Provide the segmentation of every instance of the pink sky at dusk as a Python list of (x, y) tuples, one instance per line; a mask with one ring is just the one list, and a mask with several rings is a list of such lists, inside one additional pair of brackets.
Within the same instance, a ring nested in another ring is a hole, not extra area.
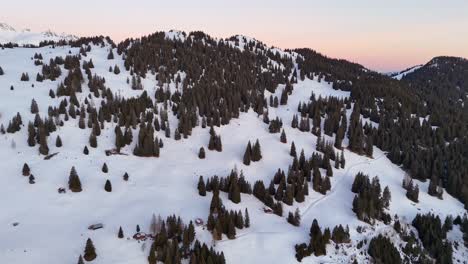
[(433, 57), (443, 55), (468, 57), (468, 1), (458, 0), (419, 0), (407, 1), (399, 0), (391, 1), (359, 0), (353, 1), (341, 0), (319, 1), (306, 0), (284, 1), (275, 0), (227, 1), (215, 0), (195, 1), (184, 0), (170, 1), (143, 0), (137, 1), (109, 0), (72, 2), (55, 0), (36, 1), (32, 0), (20, 0), (3, 3), (0, 15), (0, 22), (6, 22), (19, 29), (28, 28), (34, 31), (43, 31), (50, 28), (54, 31), (71, 33), (79, 36), (108, 35), (117, 42), (128, 37), (137, 37), (157, 31), (176, 29), (186, 31), (200, 30), (218, 38), (223, 38), (238, 34), (251, 36), (267, 44), (282, 48), (297, 48), (308, 47), (331, 57), (344, 58), (378, 71), (392, 71), (401, 70), (414, 65), (425, 63)]

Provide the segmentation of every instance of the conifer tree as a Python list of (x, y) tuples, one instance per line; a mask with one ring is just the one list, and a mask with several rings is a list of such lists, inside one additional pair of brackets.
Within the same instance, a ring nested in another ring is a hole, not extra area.
[(252, 153), (251, 157), (252, 161), (256, 162), (260, 160), (261, 160), (262, 157), (260, 144), (258, 138), (252, 149)]
[(48, 145), (47, 144), (47, 140), (46, 131), (44, 127), (42, 125), (39, 129), (39, 145), (40, 143), (39, 149), (39, 153), (43, 155), (48, 155), (49, 151)]
[(56, 141), (56, 147), (62, 147), (62, 142), (60, 136), (57, 136)]
[(250, 219), (247, 208), (245, 210), (244, 218), (245, 216), (244, 225), (246, 228), (250, 227)]
[(71, 169), (68, 183), (69, 187), (69, 189), (73, 192), (81, 192), (82, 190), (81, 183), (74, 166)]
[(127, 172), (125, 172), (124, 176), (123, 174), (123, 179), (124, 181), (128, 181), (129, 180), (129, 176)]
[(95, 248), (91, 239), (89, 238), (88, 237), (86, 244), (83, 257), (84, 257), (85, 260), (89, 262), (90, 261), (94, 260), (97, 256)]
[(297, 157), (296, 148), (294, 142), (294, 140), (291, 145), (290, 152), (290, 156), (295, 157)]
[(89, 143), (92, 148), (97, 148), (97, 139), (95, 134), (93, 133), (95, 132), (92, 132), (89, 139)]
[(30, 169), (27, 163), (24, 163), (22, 171), (23, 176), (29, 176), (30, 174)]
[(36, 99), (32, 99), (31, 103), (30, 110), (32, 114), (37, 114), (39, 111), (38, 105), (36, 101), (34, 100)]
[(106, 182), (104, 188), (106, 192), (112, 192), (112, 186), (110, 180), (106, 180)]
[(248, 166), (251, 162), (251, 158), (252, 150), (250, 141), (249, 141), (245, 151), (243, 159), (243, 163)]
[(280, 142), (285, 143), (287, 143), (287, 140), (286, 135), (284, 129), (283, 129), (281, 133), (280, 140)]
[(0, 76), (3, 75), (4, 75), (4, 69), (3, 71), (2, 67), (0, 67)]
[(202, 176), (200, 176), (199, 179), (198, 186), (197, 186), (199, 193), (200, 196), (206, 196), (206, 188), (204, 180)]
[(384, 189), (382, 199), (383, 205), (385, 208), (389, 208), (390, 203), (391, 199), (391, 194), (389, 189), (387, 185)]
[(113, 60), (114, 59), (114, 55), (112, 49), (110, 49), (107, 57), (108, 60)]
[(205, 159), (206, 156), (204, 147), (201, 147), (199, 151), (199, 154), (198, 155), (199, 159)]
[(83, 154), (88, 155), (89, 153), (89, 151), (86, 145), (83, 150)]
[(108, 173), (108, 167), (106, 163), (104, 163), (102, 167), (102, 172), (104, 173)]
[(77, 264), (84, 264), (84, 262), (81, 254), (78, 259), (78, 260)]
[(123, 231), (121, 225), (119, 228), (118, 234), (118, 238), (120, 238), (120, 239), (124, 237)]

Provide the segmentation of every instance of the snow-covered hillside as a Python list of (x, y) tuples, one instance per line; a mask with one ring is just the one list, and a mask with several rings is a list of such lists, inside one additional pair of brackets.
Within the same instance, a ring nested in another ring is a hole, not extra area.
[[(280, 143), (280, 133), (270, 133), (261, 116), (251, 110), (234, 119), (227, 125), (213, 128), (223, 141), (222, 152), (206, 150), (206, 159), (198, 159), (199, 147), (207, 147), (210, 139), (209, 128), (195, 127), (190, 137), (175, 141), (173, 134), (167, 139), (163, 130), (154, 133), (165, 142), (160, 157), (138, 157), (132, 154), (135, 147), (135, 141), (120, 150), (126, 155), (105, 155), (105, 151), (115, 147), (115, 122), (107, 123), (101, 130), (97, 148), (89, 148), (89, 155), (83, 155), (83, 146), (89, 145), (90, 129), (79, 129), (78, 118), (66, 121), (49, 135), (49, 152), (58, 154), (47, 161), (38, 152), (38, 147), (28, 147), (28, 123), (36, 118), (30, 109), (32, 98), (38, 103), (40, 117), (47, 117), (49, 106), (59, 107), (63, 97), (50, 98), (49, 93), (63, 81), (68, 71), (61, 65), (62, 75), (54, 81), (37, 82), (35, 77), (43, 68), (34, 64), (33, 55), (41, 53), (43, 63), (57, 56), (78, 55), (81, 49), (68, 46), (48, 47), (38, 48), (17, 48), (0, 50), (0, 64), (5, 74), (0, 76), (0, 123), (6, 128), (13, 117), (19, 112), (24, 124), (19, 132), (0, 134), (0, 209), (0, 257), (3, 263), (76, 263), (88, 237), (93, 240), (98, 256), (92, 263), (99, 264), (146, 264), (151, 242), (132, 239), (137, 224), (143, 232), (149, 232), (152, 214), (166, 216), (174, 214), (181, 217), (185, 223), (200, 218), (206, 223), (212, 194), (203, 197), (198, 195), (197, 184), (199, 177), (226, 176), (235, 168), (252, 184), (259, 180), (269, 183), (278, 169), (287, 171), (292, 162), (289, 145), (293, 141), (299, 154), (302, 149), (307, 158), (317, 151), (317, 135), (290, 127), (299, 103), (309, 101), (312, 93), (319, 97), (350, 98), (350, 92), (337, 90), (317, 76), (298, 81), (288, 99), (287, 104), (268, 108), (269, 119), (281, 118), (288, 144)], [(227, 263), (296, 263), (294, 245), (309, 240), (309, 230), (313, 220), (317, 219), (322, 228), (332, 228), (338, 224), (350, 226), (351, 243), (334, 246), (333, 242), (327, 245), (327, 255), (318, 257), (312, 256), (303, 259), (302, 263), (350, 263), (355, 259), (360, 263), (370, 263), (369, 256), (365, 254), (367, 245), (360, 249), (357, 244), (365, 239), (368, 243), (376, 234), (387, 234), (397, 246), (406, 244), (392, 227), (379, 221), (374, 226), (358, 220), (352, 208), (354, 194), (351, 190), (355, 175), (360, 172), (379, 177), (382, 187), (388, 186), (392, 196), (390, 206), (386, 211), (414, 231), (410, 223), (417, 213), (432, 212), (444, 219), (448, 215), (463, 215), (466, 211), (461, 203), (446, 193), (439, 199), (427, 194), (428, 182), (415, 181), (420, 187), (419, 203), (410, 202), (401, 184), (406, 172), (391, 162), (382, 151), (374, 147), (372, 158), (344, 150), (345, 168), (333, 169), (331, 188), (325, 195), (315, 192), (311, 187), (304, 203), (295, 203), (291, 206), (283, 205), (283, 217), (264, 212), (264, 204), (252, 195), (241, 194), (242, 203), (232, 203), (225, 192), (220, 194), (226, 209), (241, 210), (249, 209), (251, 227), (237, 231), (236, 239), (213, 241), (211, 233), (203, 226), (196, 226), (196, 238), (224, 253)], [(115, 59), (108, 60), (110, 45), (93, 45), (80, 62), (93, 60), (93, 73), (105, 78), (105, 85), (116, 96), (127, 98), (136, 97), (146, 91), (153, 100), (158, 84), (154, 74), (148, 74), (142, 80), (143, 90), (132, 90), (127, 80), (133, 78), (114, 48)], [(37, 44), (45, 36), (28, 32), (18, 32), (4, 26), (0, 31), (0, 42), (10, 42)], [(262, 159), (247, 166), (243, 164), (243, 155), (248, 141), (254, 142), (258, 139), (261, 145)], [(78, 193), (57, 193), (58, 187), (67, 189), (70, 170), (74, 165), (84, 190)], [(447, 239), (457, 241), (459, 246), (454, 252), (454, 260), (467, 260), (468, 250), (464, 247), (459, 227), (455, 226)], [(86, 79), (81, 92), (76, 95), (80, 104), (87, 100), (98, 109), (102, 99), (91, 96)], [(296, 228), (285, 220), (289, 212), (294, 212), (298, 207), (302, 224)], [(24, 162), (28, 164), (36, 180), (32, 185), (21, 173)], [(169, 108), (170, 131), (176, 131), (178, 121)], [(271, 95), (281, 97), (284, 84), (273, 94), (265, 90), (264, 96), (268, 100)], [(167, 38), (186, 39), (179, 32), (167, 32)], [(88, 225), (103, 222), (104, 228), (93, 231), (88, 229)], [(117, 239), (117, 231), (121, 225), (127, 239)], [(107, 179), (112, 182), (112, 192), (103, 191)], [(30, 81), (19, 81), (22, 73), (28, 73)], [(121, 71), (118, 75), (108, 70), (117, 65)], [(56, 136), (61, 138), (63, 147), (55, 147)], [(106, 163), (110, 171), (106, 174), (100, 169)], [(171, 91), (179, 90), (173, 81), (169, 86)], [(133, 139), (138, 138), (138, 129), (132, 129)], [(238, 40), (239, 48), (243, 49), (245, 40)], [(121, 178), (127, 172), (130, 176), (127, 182)], [(349, 119), (352, 109), (348, 109), (346, 115)], [(283, 53), (294, 58), (298, 54)], [(55, 35), (51, 39), (67, 37)], [(282, 62), (270, 61), (280, 66)], [(344, 146), (349, 143), (345, 137)], [(334, 138), (325, 136), (328, 141)]]
[(20, 45), (30, 44), (35, 45), (39, 45), (40, 42), (47, 40), (55, 41), (64, 40), (76, 40), (77, 38), (76, 36), (64, 33), (59, 34), (49, 30), (42, 32), (32, 32), (28, 29), (21, 30), (17, 30), (11, 26), (5, 23), (0, 23), (0, 44), (9, 43), (14, 43)]

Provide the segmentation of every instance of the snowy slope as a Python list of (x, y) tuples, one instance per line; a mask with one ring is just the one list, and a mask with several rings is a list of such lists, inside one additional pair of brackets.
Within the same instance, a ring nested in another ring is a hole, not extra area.
[(416, 65), (398, 73), (391, 74), (391, 77), (395, 79), (400, 80), (406, 75), (411, 73), (424, 66), (422, 65)]
[[(116, 239), (118, 227), (122, 226), (127, 237), (131, 237), (138, 223), (144, 231), (148, 230), (152, 213), (164, 216), (172, 214), (180, 215), (186, 222), (199, 218), (206, 220), (210, 205), (211, 193), (204, 197), (199, 196), (196, 187), (199, 176), (226, 175), (234, 168), (242, 170), (248, 181), (264, 180), (267, 184), (279, 167), (286, 171), (292, 160), (289, 154), (289, 144), (281, 144), (278, 134), (269, 134), (267, 125), (252, 110), (227, 125), (214, 129), (223, 139), (223, 152), (207, 151), (206, 160), (197, 159), (200, 146), (207, 146), (209, 139), (208, 128), (195, 127), (190, 138), (176, 141), (172, 138), (165, 138), (163, 130), (155, 133), (165, 141), (160, 158), (142, 158), (131, 155), (104, 156), (104, 150), (115, 147), (114, 124), (105, 126), (98, 140), (98, 149), (91, 148), (88, 157), (82, 154), (83, 146), (88, 144), (89, 130), (79, 130), (77, 120), (72, 119), (48, 138), (53, 139), (60, 135), (64, 147), (56, 148), (54, 142), (49, 142), (50, 153), (60, 152), (52, 160), (45, 160), (38, 153), (36, 148), (27, 147), (27, 127), (14, 134), (0, 135), (0, 192), (3, 197), (0, 201), (0, 257), (4, 263), (75, 263), (88, 237), (92, 238), (97, 249), (98, 257), (93, 264), (134, 264), (147, 263), (149, 243), (139, 243), (132, 239)], [(338, 224), (349, 225), (352, 243), (336, 250), (333, 244), (328, 245), (328, 256), (304, 258), (302, 263), (348, 263), (356, 257), (361, 264), (367, 262), (364, 256), (358, 254), (356, 244), (364, 238), (369, 239), (379, 233), (387, 233), (400, 242), (392, 228), (381, 223), (371, 226), (358, 220), (351, 209), (354, 195), (351, 191), (354, 175), (360, 171), (379, 178), (382, 186), (389, 186), (392, 196), (389, 214), (398, 216), (409, 224), (417, 213), (433, 212), (441, 216), (463, 214), (465, 211), (462, 204), (445, 192), (443, 200), (427, 195), (428, 183), (417, 182), (420, 187), (419, 204), (414, 204), (407, 199), (401, 185), (405, 173), (401, 168), (391, 163), (380, 149), (374, 148), (374, 159), (358, 155), (345, 150), (346, 164), (345, 169), (333, 169), (332, 188), (325, 196), (312, 190), (304, 203), (283, 207), (285, 214), (299, 208), (302, 218), (300, 227), (294, 227), (286, 222), (286, 218), (262, 212), (263, 204), (252, 196), (242, 194), (242, 202), (236, 205), (227, 199), (227, 194), (221, 193), (226, 209), (249, 210), (252, 227), (238, 231), (236, 240), (223, 239), (214, 244), (208, 231), (200, 227), (196, 229), (198, 239), (223, 251), (228, 263), (294, 263), (294, 245), (308, 240), (309, 228), (313, 219), (317, 219), (322, 227), (333, 227)], [(6, 73), (0, 77), (0, 124), (6, 125), (18, 111), (26, 124), (35, 117), (30, 112), (30, 103), (33, 98), (39, 103), (40, 116), (47, 116), (47, 105), (58, 106), (61, 99), (48, 97), (49, 89), (55, 89), (64, 77), (64, 73), (57, 81), (21, 82), (19, 77), (26, 71), (32, 78), (42, 69), (30, 59), (35, 53), (42, 53), (45, 62), (56, 56), (65, 56), (69, 53), (78, 54), (78, 48), (62, 47), (33, 49), (20, 48), (0, 50), (0, 65)], [(350, 97), (350, 93), (332, 89), (331, 84), (308, 78), (295, 85), (287, 105), (269, 109), (270, 120), (277, 116), (282, 118), (289, 143), (294, 141), (299, 152), (302, 148), (308, 158), (316, 149), (317, 136), (291, 128), (290, 124), (299, 102), (307, 101), (313, 91), (318, 96)], [(143, 92), (132, 90), (126, 82), (129, 72), (125, 71), (122, 58), (118, 56), (112, 62), (106, 59), (110, 46), (95, 46), (82, 61), (92, 59), (95, 66), (93, 71), (106, 78), (106, 84), (114, 93), (127, 97), (137, 96)], [(243, 165), (242, 160), (247, 140), (261, 142), (263, 159), (249, 166)], [(84, 189), (81, 193), (57, 194), (57, 188), (66, 187), (71, 166), (76, 167)], [(37, 179), (33, 186), (21, 174), (21, 168), (26, 161)], [(155, 77), (149, 74), (143, 81), (143, 85), (153, 99), (156, 85)], [(106, 224), (103, 229), (92, 231), (87, 229), (88, 225), (98, 222)], [(112, 180), (113, 191), (109, 194), (102, 189), (107, 178)], [(77, 96), (81, 103), (89, 93), (87, 86), (83, 84), (83, 92)], [(123, 72), (118, 75), (109, 72), (108, 67), (118, 65)], [(175, 130), (177, 119), (169, 114), (171, 131)], [(167, 38), (184, 38), (177, 32), (167, 32)], [(101, 173), (101, 167), (105, 161), (109, 167), (109, 174)], [(121, 151), (132, 154), (134, 142)], [(127, 171), (130, 175), (130, 182), (124, 182), (121, 177)], [(362, 234), (356, 231), (357, 226), (365, 226), (368, 230)], [(458, 241), (462, 239), (455, 229), (451, 237)], [(460, 245), (460, 254), (468, 254), (467, 249)], [(275, 92), (279, 96), (283, 87)], [(137, 129), (132, 135), (137, 138)], [(12, 84), (15, 90), (8, 89)], [(267, 98), (271, 95), (265, 92)]]
[(74, 40), (78, 38), (76, 36), (64, 33), (58, 34), (49, 30), (42, 32), (32, 32), (28, 29), (18, 31), (11, 26), (5, 23), (0, 23), (0, 44), (5, 43), (15, 43), (19, 45), (23, 45), (27, 44), (38, 45), (41, 41), (50, 40), (54, 41), (65, 40)]

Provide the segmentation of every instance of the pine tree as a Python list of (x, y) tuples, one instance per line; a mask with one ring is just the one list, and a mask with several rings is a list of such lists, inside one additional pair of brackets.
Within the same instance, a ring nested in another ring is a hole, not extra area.
[(114, 55), (112, 49), (110, 49), (107, 57), (108, 60), (113, 60), (114, 59)]
[(62, 142), (60, 136), (57, 136), (56, 141), (56, 147), (62, 147)]
[(200, 176), (199, 179), (198, 186), (197, 186), (199, 193), (200, 196), (206, 196), (206, 188), (204, 180), (202, 176)]
[(83, 154), (88, 155), (89, 153), (89, 151), (86, 145), (83, 150)]
[(250, 141), (249, 141), (245, 151), (243, 159), (243, 163), (248, 166), (251, 162), (251, 158), (252, 150)]
[(110, 180), (106, 180), (106, 182), (104, 188), (106, 192), (112, 192), (112, 186)]
[(285, 143), (287, 143), (287, 140), (286, 135), (284, 130), (283, 128), (280, 138), (280, 142)]
[(34, 175), (31, 174), (29, 177), (29, 184), (35, 184), (35, 179)]
[(104, 163), (102, 167), (102, 172), (104, 173), (108, 173), (108, 167), (106, 163)]
[(116, 64), (114, 67), (114, 72), (113, 70), (114, 74), (118, 75), (120, 72), (120, 70), (118, 66)]
[(206, 156), (204, 147), (201, 147), (199, 151), (199, 154), (198, 155), (199, 159), (205, 159)]
[(92, 132), (89, 139), (90, 146), (93, 148), (97, 148), (97, 139), (95, 134), (93, 133), (95, 132)]
[(389, 189), (387, 185), (384, 189), (382, 199), (383, 205), (385, 208), (389, 208), (390, 203), (391, 199), (391, 194)]
[(294, 140), (291, 145), (290, 152), (290, 156), (295, 157), (297, 157), (296, 148), (294, 142)]
[(36, 101), (34, 100), (36, 99), (32, 99), (30, 109), (31, 113), (34, 114), (38, 113), (39, 111), (38, 105)]
[(24, 163), (22, 171), (23, 176), (29, 176), (30, 174), (30, 169), (27, 163)]
[(88, 237), (86, 244), (84, 252), (84, 259), (89, 262), (90, 261), (94, 260), (97, 256), (95, 248), (91, 239), (89, 238)]
[(119, 228), (118, 234), (118, 238), (120, 238), (120, 239), (124, 237), (123, 231), (121, 225)]
[(125, 172), (124, 176), (123, 174), (123, 179), (124, 181), (128, 181), (129, 180), (129, 176), (127, 172)]
[(81, 192), (82, 190), (81, 183), (74, 166), (71, 169), (68, 183), (69, 185), (69, 189), (73, 192)]
[(246, 228), (250, 227), (250, 220), (247, 208), (245, 210), (244, 218), (245, 216), (244, 225)]
[(261, 149), (260, 144), (258, 139), (257, 139), (252, 150), (252, 154), (251, 157), (252, 161), (256, 162), (262, 159)]
[(39, 129), (39, 145), (40, 143), (39, 149), (39, 153), (43, 155), (48, 155), (49, 151), (49, 149), (47, 143), (47, 139), (46, 130), (42, 125)]
[(4, 75), (4, 69), (3, 71), (2, 67), (0, 67), (0, 76), (3, 75)]

